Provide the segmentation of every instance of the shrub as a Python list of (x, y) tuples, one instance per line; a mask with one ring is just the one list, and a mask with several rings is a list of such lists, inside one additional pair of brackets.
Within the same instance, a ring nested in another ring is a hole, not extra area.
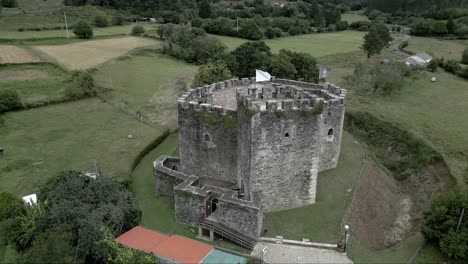
[(108, 25), (108, 21), (106, 17), (102, 15), (98, 15), (94, 17), (94, 24), (98, 27), (107, 27)]
[(468, 64), (468, 47), (464, 49), (462, 56), (461, 62), (464, 64)]
[(458, 72), (458, 75), (461, 77), (468, 79), (468, 66), (466, 66)]
[(457, 73), (461, 68), (461, 67), (458, 61), (456, 60), (447, 60), (447, 61), (443, 66), (444, 69), (448, 72), (453, 73)]
[(131, 35), (137, 36), (143, 34), (145, 31), (144, 27), (140, 25), (136, 25), (132, 28)]
[(94, 82), (94, 78), (88, 72), (80, 70), (75, 70), (71, 72), (69, 80), (73, 85), (68, 86), (65, 92), (68, 98), (73, 99), (77, 99), (88, 96), (94, 96), (98, 95), (98, 91), (96, 87)]
[(275, 30), (271, 27), (269, 27), (265, 30), (264, 34), (268, 39), (272, 39), (276, 36), (275, 34)]
[(132, 163), (131, 167), (132, 171), (135, 169), (143, 158), (154, 149), (160, 145), (171, 133), (171, 131), (169, 130), (165, 130), (163, 134), (159, 136), (148, 145), (142, 150), (140, 152), (137, 157), (136, 157)]
[(437, 70), (438, 66), (438, 61), (434, 59), (432, 59), (427, 66), (427, 70), (428, 69), (433, 72), (435, 72)]
[(124, 19), (123, 17), (118, 15), (119, 16), (113, 16), (111, 21), (112, 23), (112, 25), (123, 25), (124, 23)]
[(73, 25), (73, 33), (79, 38), (87, 39), (91, 39), (93, 36), (93, 30), (89, 23), (85, 21), (81, 20), (79, 21)]
[(21, 100), (17, 92), (13, 90), (2, 90), (4, 91), (0, 91), (0, 113), (13, 110), (20, 109), (22, 108), (22, 105)]
[(274, 28), (274, 31), (275, 37), (281, 37), (282, 35), (282, 30), (279, 28)]
[(338, 22), (336, 25), (336, 30), (338, 30), (339, 31), (348, 29), (349, 26), (347, 21), (341, 21), (342, 22)]
[(364, 25), (368, 27), (372, 24), (371, 23), (370, 21), (354, 21), (356, 22), (352, 22), (349, 27), (353, 29), (357, 29), (362, 26)]
[(359, 31), (360, 31), (364, 32), (369, 30), (368, 26), (364, 25), (363, 25), (358, 28), (356, 29)]
[(5, 7), (6, 8), (13, 8), (18, 7), (18, 5), (17, 0), (1, 0), (1, 6)]
[(202, 27), (203, 23), (203, 20), (199, 18), (194, 18), (191, 22), (191, 26), (194, 27), (198, 27), (198, 28)]
[(232, 74), (227, 66), (224, 62), (218, 62), (214, 63), (209, 63), (201, 66), (198, 71), (192, 83), (192, 87), (197, 87), (225, 80), (232, 78)]

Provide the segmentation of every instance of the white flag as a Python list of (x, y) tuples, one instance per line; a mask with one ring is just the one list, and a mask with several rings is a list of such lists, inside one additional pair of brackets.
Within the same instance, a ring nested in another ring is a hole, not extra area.
[(257, 69), (256, 72), (256, 82), (269, 81), (271, 80), (271, 75), (267, 72), (262, 71)]

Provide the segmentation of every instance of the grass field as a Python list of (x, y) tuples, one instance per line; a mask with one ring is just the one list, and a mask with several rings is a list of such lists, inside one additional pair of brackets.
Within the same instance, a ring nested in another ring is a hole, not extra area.
[(341, 17), (342, 21), (346, 21), (350, 24), (357, 21), (369, 21), (368, 17), (361, 13), (363, 12), (360, 11), (352, 11), (341, 15)]
[(404, 49), (415, 53), (424, 52), (428, 53), (436, 57), (443, 57), (446, 59), (452, 59), (460, 61), (462, 56), (463, 50), (468, 47), (468, 40), (448, 40), (435, 38), (423, 37), (416, 37), (412, 36), (409, 41), (409, 45)]
[(65, 97), (65, 89), (70, 84), (66, 82), (68, 77), (68, 73), (59, 67), (52, 64), (40, 63), (42, 64), (24, 64), (0, 66), (0, 90), (12, 89), (18, 92), (24, 104), (37, 103), (53, 100), (61, 99)]
[(34, 49), (43, 53), (47, 56), (46, 57), (69, 69), (85, 69), (93, 67), (125, 54), (135, 48), (159, 44), (159, 42), (150, 39), (127, 36), (127, 37), (99, 40), (95, 40), (70, 44), (64, 45), (35, 46)]
[[(45, 39), (50, 38), (67, 38), (66, 30), (56, 30), (34, 31), (25, 31), (21, 32), (16, 30), (4, 30), (0, 29), (0, 40), (4, 39), (15, 40)], [(127, 35), (131, 33), (131, 30), (135, 24), (128, 24), (130, 25), (117, 26), (113, 26), (102, 28), (93, 28), (94, 36), (99, 37), (106, 36)], [(151, 30), (155, 27), (146, 24), (142, 24), (146, 30)], [(76, 38), (71, 29), (69, 32), (71, 38)]]
[(336, 243), (342, 235), (341, 230), (343, 217), (352, 200), (352, 195), (366, 157), (364, 147), (357, 142), (349, 133), (345, 132), (343, 135), (340, 157), (337, 168), (325, 171), (319, 173), (318, 182), (316, 203), (305, 207), (277, 212), (270, 213), (266, 213), (265, 216), (263, 229), (267, 229), (265, 236), (274, 237), (277, 235), (281, 235), (286, 239), (302, 240), (302, 238), (308, 238), (312, 241), (316, 242), (331, 243)]
[(189, 85), (196, 71), (197, 67), (185, 63), (160, 54), (151, 53), (146, 56), (141, 55), (128, 57), (123, 60), (115, 60), (102, 65), (95, 74), (96, 83), (105, 87), (109, 87), (113, 89), (113, 97), (110, 101), (122, 108), (129, 109), (132, 113), (140, 112), (152, 121), (167, 127), (176, 128), (176, 115), (177, 107), (176, 102), (180, 92), (178, 89), (184, 87), (185, 82)]
[[(146, 156), (135, 169), (132, 174), (133, 182), (133, 186), (139, 206), (143, 213), (140, 225), (152, 229), (161, 231), (167, 233), (173, 233), (195, 239), (198, 233), (197, 228), (175, 223), (174, 202), (172, 199), (165, 197), (156, 197), (154, 189), (154, 179), (153, 162), (161, 155), (177, 156), (176, 150), (178, 145), (178, 136), (174, 134), (168, 137), (164, 142)], [(203, 240), (202, 242), (207, 244), (211, 243), (215, 245), (245, 253), (249, 253), (250, 251), (225, 240), (219, 240), (217, 239), (213, 242)]]
[[(95, 164), (101, 168), (103, 174), (119, 179), (126, 179), (130, 173), (130, 164), (140, 151), (155, 138), (163, 132), (161, 128), (144, 124), (118, 111), (108, 104), (104, 103), (97, 99), (89, 99), (79, 101), (24, 111), (7, 113), (0, 116), (0, 144), (5, 150), (5, 154), (0, 160), (0, 191), (8, 191), (21, 196), (35, 191), (49, 177), (62, 170), (88, 170), (94, 168)], [(126, 137), (130, 134), (135, 137), (131, 140)]]
[[(296, 36), (279, 38), (265, 41), (271, 48), (273, 53), (278, 53), (280, 49), (288, 49), (293, 51), (309, 53), (310, 54), (317, 57), (325, 56), (334, 54), (359, 50), (361, 45), (362, 45), (364, 33), (356, 31), (343, 31), (339, 32), (314, 34), (300, 35)], [(243, 43), (247, 42), (248, 40), (237, 38), (221, 36), (215, 35), (211, 35), (219, 39), (227, 46), (229, 50), (232, 50)]]

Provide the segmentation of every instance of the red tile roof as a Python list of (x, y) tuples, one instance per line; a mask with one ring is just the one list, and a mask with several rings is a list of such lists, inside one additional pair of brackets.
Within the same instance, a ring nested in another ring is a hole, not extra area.
[(175, 235), (172, 235), (169, 239), (158, 245), (153, 249), (153, 252), (161, 256), (175, 260), (182, 263), (200, 263), (215, 247), (208, 245), (183, 237)]
[(115, 241), (126, 246), (143, 251), (148, 252), (153, 252), (152, 249), (162, 242), (168, 239), (169, 236), (156, 231), (151, 230), (140, 226), (137, 226), (118, 237)]
[(183, 237), (175, 235), (169, 236), (156, 231), (137, 226), (115, 239), (116, 242), (129, 247), (147, 252), (155, 253), (160, 256), (166, 258), (182, 263), (200, 263), (215, 247), (202, 243)]

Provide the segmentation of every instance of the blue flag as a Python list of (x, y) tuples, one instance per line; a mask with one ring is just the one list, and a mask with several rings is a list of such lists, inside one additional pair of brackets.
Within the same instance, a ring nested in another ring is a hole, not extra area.
[(320, 67), (319, 72), (319, 79), (321, 79), (328, 78), (330, 76), (331, 68), (327, 67)]

